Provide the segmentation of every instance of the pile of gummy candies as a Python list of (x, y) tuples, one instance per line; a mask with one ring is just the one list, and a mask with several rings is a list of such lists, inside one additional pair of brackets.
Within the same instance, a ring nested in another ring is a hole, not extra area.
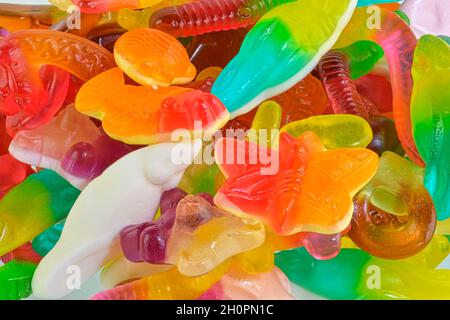
[[(0, 5), (0, 259), (0, 299), (62, 298), (99, 273), (104, 290), (91, 297), (97, 299), (293, 299), (291, 283), (330, 299), (450, 299), (450, 270), (436, 269), (450, 252), (450, 42), (450, 8), (448, 0), (373, 1), (363, 0), (51, 0), (51, 6)], [(206, 145), (212, 148), (213, 162), (197, 161)], [(174, 141), (175, 132), (184, 132), (190, 139)], [(240, 130), (246, 134), (239, 138), (223, 134)], [(174, 161), (174, 154), (185, 154), (184, 161)], [(379, 270), (380, 278), (373, 281), (373, 270)], [(215, 137), (208, 145), (203, 136)]]

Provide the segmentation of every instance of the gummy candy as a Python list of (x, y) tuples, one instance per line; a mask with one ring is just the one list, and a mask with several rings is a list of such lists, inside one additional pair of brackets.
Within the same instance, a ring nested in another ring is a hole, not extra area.
[[(148, 144), (169, 141), (174, 130), (179, 129), (187, 129), (197, 135), (203, 132), (193, 132), (197, 129), (203, 129), (205, 134), (213, 133), (228, 120), (228, 112), (219, 100), (211, 94), (196, 90), (180, 87), (162, 87), (155, 89), (151, 87), (126, 85), (122, 71), (118, 68), (113, 68), (88, 81), (80, 90), (77, 96), (75, 104), (78, 111), (102, 120), (103, 128), (108, 135), (115, 139), (131, 144)], [(200, 123), (200, 128), (196, 128), (196, 123)]]
[(265, 233), (264, 226), (257, 221), (243, 220), (215, 207), (201, 196), (188, 195), (183, 198), (183, 194), (177, 205), (170, 210), (162, 213), (162, 217), (155, 223), (147, 223), (140, 225), (127, 227), (121, 233), (121, 244), (126, 257), (132, 261), (137, 262), (163, 263), (176, 265), (181, 274), (189, 276), (197, 276), (207, 273), (230, 257), (244, 251), (254, 249), (264, 242)]
[[(118, 237), (121, 230), (128, 225), (141, 223), (151, 220), (156, 212), (162, 192), (175, 187), (179, 182), (185, 169), (200, 150), (201, 141), (196, 140), (192, 143), (168, 143), (149, 146), (133, 152), (120, 159), (107, 169), (84, 189), (72, 208), (66, 222), (60, 239), (55, 246), (43, 259), (39, 265), (33, 280), (33, 292), (36, 296), (44, 298), (58, 298), (67, 294), (71, 291), (65, 284), (66, 271), (68, 266), (77, 265), (82, 269), (81, 276), (81, 282), (85, 281), (94, 274), (105, 264), (120, 255), (120, 247)], [(171, 158), (175, 149), (193, 158), (183, 160), (189, 163), (177, 163)], [(129, 179), (123, 179), (125, 173)]]
[(153, 13), (150, 18), (149, 25), (150, 27), (159, 29), (167, 33), (177, 37), (186, 37), (211, 32), (228, 30), (232, 29), (245, 28), (254, 24), (259, 20), (259, 18), (272, 9), (287, 3), (293, 2), (296, 0), (271, 0), (267, 1), (257, 0), (197, 0), (197, 1), (176, 6), (165, 7)]
[(247, 35), (239, 53), (227, 66), (214, 84), (212, 91), (226, 106), (233, 118), (246, 113), (265, 100), (281, 93), (292, 87), (314, 69), (322, 55), (326, 53), (331, 48), (350, 19), (356, 5), (356, 0), (332, 0), (325, 3), (314, 0), (304, 0), (286, 4), (273, 9), (263, 16)]
[(8, 191), (23, 181), (31, 172), (30, 168), (25, 164), (18, 161), (9, 154), (5, 154), (0, 156), (0, 201)]
[(174, 84), (184, 84), (193, 80), (196, 74), (196, 70), (193, 64), (189, 60), (186, 50), (177, 39), (167, 34), (156, 29), (150, 29), (148, 28), (129, 31), (121, 36), (116, 42), (114, 48), (114, 57), (117, 64), (128, 76), (140, 84), (149, 86), (156, 85), (165, 87)]
[(32, 247), (32, 246), (31, 242), (27, 242), (10, 252), (0, 257), (0, 260), (5, 264), (13, 260), (19, 261), (22, 262), (29, 262), (38, 264), (42, 258)]
[(448, 147), (450, 142), (450, 117), (449, 113), (450, 97), (448, 90), (448, 81), (450, 81), (450, 45), (441, 39), (430, 35), (426, 35), (419, 39), (415, 53), (412, 71), (414, 82), (414, 87), (412, 97), (411, 109), (414, 137), (419, 152), (426, 164), (425, 178), (424, 182), (433, 199), (439, 220), (447, 219), (450, 215), (450, 173), (449, 169), (450, 151)]
[(401, 11), (406, 14), (411, 22), (411, 28), (416, 36), (419, 38), (423, 35), (427, 34), (440, 35), (450, 35), (450, 27), (448, 23), (450, 15), (450, 8), (446, 0), (435, 0), (431, 1), (421, 0), (405, 0), (401, 6)]
[(228, 272), (212, 287), (199, 298), (199, 300), (294, 300), (290, 292), (290, 284), (287, 278), (276, 266), (272, 271), (259, 274), (249, 274), (233, 266), (232, 266)]
[(283, 127), (280, 132), (285, 132), (294, 137), (298, 137), (308, 131), (314, 132), (327, 149), (349, 148), (351, 147), (360, 148), (364, 148), (372, 141), (372, 132), (371, 128), (367, 122), (361, 118), (353, 115), (329, 115), (310, 117), (306, 119), (292, 122)]
[[(343, 231), (349, 224), (353, 210), (351, 198), (358, 191), (374, 176), (378, 165), (378, 157), (370, 150), (357, 148), (331, 150), (327, 151), (316, 135), (312, 131), (308, 131), (296, 139), (284, 132), (280, 135), (279, 150), (264, 150), (242, 141), (222, 138), (217, 143), (215, 151), (216, 161), (227, 179), (213, 200), (218, 206), (236, 214), (260, 219), (270, 226), (277, 234), (288, 235), (306, 231), (328, 234), (334, 234)], [(261, 155), (268, 155), (272, 152), (280, 152), (278, 172), (265, 172), (261, 159)], [(227, 163), (225, 155), (236, 154), (237, 150), (244, 150), (247, 158), (235, 160), (236, 164)], [(249, 157), (258, 152), (259, 163), (253, 164)], [(301, 192), (306, 189), (310, 192)]]
[(373, 139), (367, 148), (375, 152), (380, 156), (386, 151), (390, 151), (403, 156), (404, 152), (400, 142), (397, 136), (397, 133), (395, 128), (395, 124), (393, 120), (387, 117), (380, 115), (371, 115), (369, 118), (369, 123), (372, 129), (373, 135)]
[[(94, 43), (83, 38), (68, 33), (46, 30), (25, 30), (9, 34), (0, 44), (0, 73), (5, 80), (1, 86), (2, 97), (0, 101), (0, 111), (8, 114), (7, 125), (13, 133), (23, 129), (32, 129), (49, 121), (62, 105), (67, 93), (69, 82), (69, 72), (73, 74), (84, 81), (88, 80), (93, 76), (114, 66), (114, 61), (111, 53)], [(42, 65), (51, 65), (44, 68), (40, 71)]]
[(111, 52), (113, 52), (115, 43), (121, 35), (127, 31), (116, 24), (118, 23), (111, 22), (113, 23), (108, 23), (99, 25), (91, 29), (87, 35), (86, 38), (93, 42), (98, 44), (106, 49)]
[(162, 300), (166, 299), (179, 300), (197, 299), (222, 277), (229, 268), (229, 262), (225, 262), (210, 272), (198, 277), (190, 277), (180, 274), (175, 267), (165, 272), (149, 276), (145, 278), (104, 291), (94, 295), (93, 300)]
[(373, 26), (374, 17), (372, 13), (364, 8), (361, 8), (356, 10), (349, 23), (341, 35), (334, 48), (340, 48), (348, 46), (356, 41), (363, 40), (375, 41), (383, 48), (385, 56), (389, 66), (390, 77), (393, 91), (393, 109), (398, 136), (408, 157), (418, 164), (423, 166), (423, 162), (418, 153), (412, 135), (412, 131), (410, 115), (410, 103), (413, 83), (411, 73), (412, 59), (416, 43), (416, 39), (409, 27), (399, 16), (390, 11), (380, 8), (380, 14), (375, 16), (380, 20), (379, 25)]
[[(276, 265), (287, 275), (290, 280), (299, 285), (318, 294), (331, 299), (449, 299), (450, 274), (448, 270), (433, 270), (437, 265), (436, 260), (441, 261), (449, 254), (449, 244), (447, 239), (442, 236), (435, 240), (417, 257), (400, 260), (385, 260), (372, 257), (360, 249), (343, 249), (337, 257), (331, 260), (322, 261), (313, 259), (303, 248), (280, 252), (276, 256)], [(377, 285), (373, 280), (377, 274), (382, 276), (376, 277), (381, 282)]]
[[(69, 211), (80, 192), (73, 187), (65, 180), (51, 170), (43, 170), (30, 176), (17, 186), (10, 190), (0, 202), (0, 226), (2, 237), (0, 241), (0, 256), (18, 247), (36, 236), (50, 226), (66, 217)], [(26, 202), (22, 199), (28, 199)]]
[(422, 250), (429, 242), (433, 236), (436, 222), (436, 217), (432, 201), (422, 182), (423, 178), (423, 169), (415, 165), (411, 162), (391, 152), (385, 152), (380, 159), (380, 165), (377, 173), (370, 183), (355, 196), (354, 201), (355, 210), (353, 215), (351, 229), (349, 233), (350, 238), (363, 250), (375, 256), (388, 259), (399, 259), (411, 256)]
[(393, 102), (391, 83), (385, 76), (371, 73), (355, 80), (354, 82), (359, 93), (370, 101), (375, 104), (377, 108), (380, 113), (387, 113), (392, 112), (392, 100)]
[(168, 2), (165, 0), (70, 0), (84, 13), (102, 13), (106, 12), (115, 11), (125, 8), (139, 9), (140, 8), (151, 7), (152, 5), (156, 5), (161, 2)]
[(28, 297), (32, 293), (31, 286), (31, 280), (33, 276), (34, 272), (36, 268), (36, 264), (27, 262), (19, 262), (14, 260), (0, 267), (0, 300), (17, 300), (22, 299)]
[(237, 55), (244, 39), (248, 31), (247, 29), (241, 29), (237, 30), (233, 30), (209, 33), (193, 37), (193, 38), (187, 47), (187, 52), (191, 62), (196, 68), (196, 69), (200, 71), (208, 67), (215, 66), (223, 68)]
[(359, 7), (373, 5), (389, 3), (397, 2), (399, 1), (391, 0), (358, 0), (358, 4), (357, 6)]
[(63, 221), (50, 227), (34, 238), (32, 242), (32, 249), (42, 257), (44, 257), (55, 245), (59, 239), (61, 235), (64, 225)]
[(202, 164), (194, 164), (187, 168), (181, 181), (178, 187), (190, 194), (204, 193), (208, 193), (214, 196), (224, 180), (224, 178), (219, 168), (215, 163), (211, 165), (204, 163)]
[(276, 141), (278, 130), (280, 126), (282, 115), (282, 110), (280, 105), (274, 101), (268, 100), (260, 105), (258, 108), (252, 123), (251, 131), (249, 132), (248, 137), (249, 141), (264, 146), (271, 147), (272, 143)]

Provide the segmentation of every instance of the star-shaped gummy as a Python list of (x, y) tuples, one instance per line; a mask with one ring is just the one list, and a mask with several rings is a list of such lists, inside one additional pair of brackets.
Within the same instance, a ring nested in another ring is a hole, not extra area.
[(325, 234), (333, 234), (341, 232), (349, 225), (353, 211), (352, 197), (375, 175), (378, 167), (378, 156), (368, 149), (356, 148), (349, 148), (326, 150), (317, 136), (312, 132), (308, 131), (296, 139), (286, 133), (281, 133), (278, 150), (268, 150), (246, 141), (228, 138), (218, 139), (215, 151), (216, 161), (227, 179), (214, 198), (215, 204), (238, 215), (249, 216), (260, 219), (276, 233), (282, 235), (291, 235), (301, 232), (313, 232)]

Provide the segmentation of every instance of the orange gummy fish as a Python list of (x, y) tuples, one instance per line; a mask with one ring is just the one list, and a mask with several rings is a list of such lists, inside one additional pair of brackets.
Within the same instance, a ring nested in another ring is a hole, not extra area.
[(184, 87), (160, 87), (156, 89), (148, 86), (142, 86), (126, 85), (123, 72), (118, 68), (113, 68), (101, 74), (87, 82), (80, 89), (75, 102), (76, 109), (80, 112), (103, 121), (103, 128), (108, 135), (115, 139), (130, 144), (151, 144), (170, 141), (172, 132), (178, 129), (185, 129), (197, 136), (202, 133), (198, 129), (202, 129), (205, 134), (212, 134), (225, 124), (228, 120), (229, 116), (228, 112), (219, 99), (212, 94)]

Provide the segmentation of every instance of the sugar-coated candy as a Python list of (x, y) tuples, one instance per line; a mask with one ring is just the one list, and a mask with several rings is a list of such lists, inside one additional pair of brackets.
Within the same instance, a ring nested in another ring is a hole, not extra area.
[(395, 154), (390, 152), (385, 152), (381, 158), (378, 172), (368, 185), (357, 194), (354, 199), (354, 212), (349, 236), (360, 248), (375, 256), (388, 259), (397, 259), (410, 257), (418, 253), (431, 241), (435, 229), (436, 217), (432, 200), (422, 183), (423, 177), (423, 169)]
[(449, 243), (445, 237), (441, 236), (429, 245), (421, 254), (416, 257), (400, 260), (386, 260), (373, 257), (360, 249), (343, 249), (337, 257), (331, 260), (322, 261), (313, 259), (303, 248), (280, 252), (276, 256), (276, 265), (287, 275), (290, 280), (308, 290), (327, 298), (334, 299), (449, 299), (450, 270), (433, 270), (449, 253)]
[(268, 272), (257, 274), (250, 274), (243, 271), (240, 268), (232, 266), (228, 272), (212, 287), (199, 298), (199, 300), (293, 300), (291, 293), (291, 286), (286, 276), (276, 267), (272, 270)]
[[(135, 151), (122, 158), (107, 169), (84, 189), (72, 208), (64, 226), (60, 239), (55, 246), (43, 259), (39, 265), (33, 280), (33, 292), (36, 296), (44, 298), (59, 298), (67, 294), (71, 291), (66, 285), (66, 276), (67, 268), (72, 265), (78, 265), (81, 269), (81, 282), (86, 281), (104, 265), (120, 254), (119, 233), (125, 226), (151, 221), (157, 209), (162, 192), (174, 188), (179, 182), (185, 169), (200, 151), (201, 141), (197, 140), (192, 143), (170, 143), (154, 145)], [(172, 158), (177, 151), (190, 156), (179, 160)], [(129, 178), (123, 179), (124, 173)]]
[(196, 299), (202, 295), (226, 273), (230, 265), (229, 261), (222, 264), (208, 273), (197, 277), (188, 277), (178, 272), (176, 266), (167, 271), (146, 277), (136, 281), (118, 286), (112, 289), (101, 292), (92, 297), (93, 300), (161, 300), (165, 299), (180, 300), (191, 300)]
[(411, 28), (418, 38), (425, 34), (442, 35), (450, 36), (450, 26), (448, 22), (450, 18), (450, 6), (446, 0), (435, 0), (431, 1), (421, 0), (405, 0), (401, 6), (401, 11), (405, 13), (411, 22)]
[(265, 100), (281, 93), (292, 87), (314, 69), (322, 55), (326, 53), (331, 48), (350, 19), (356, 6), (356, 0), (332, 0), (325, 3), (314, 0), (303, 0), (286, 4), (273, 9), (263, 16), (247, 35), (238, 54), (227, 66), (219, 76), (213, 87), (212, 91), (225, 105), (233, 117), (245, 114)]
[(448, 83), (450, 79), (450, 45), (440, 38), (425, 34), (419, 41), (414, 56), (414, 60), (412, 68), (414, 82), (411, 109), (414, 137), (419, 152), (426, 164), (425, 178), (424, 182), (433, 199), (439, 220), (450, 218), (450, 172), (449, 168), (450, 154), (450, 95), (448, 89)]
[(162, 8), (151, 15), (149, 23), (150, 27), (158, 29), (177, 37), (184, 37), (217, 31), (229, 30), (248, 27), (256, 23), (260, 17), (272, 9), (278, 6), (295, 1), (296, 0), (271, 0), (267, 1), (255, 0), (198, 0), (175, 6), (171, 6)]
[(121, 243), (125, 256), (132, 261), (139, 262), (159, 263), (176, 265), (181, 274), (189, 276), (198, 276), (208, 272), (229, 258), (244, 251), (253, 249), (264, 243), (265, 233), (264, 226), (257, 221), (243, 220), (215, 207), (203, 195), (189, 195), (185, 196), (181, 193), (177, 203), (169, 210), (161, 208), (161, 218), (155, 223), (147, 223), (135, 226), (130, 226), (121, 231)]
[(67, 33), (49, 30), (22, 30), (9, 35), (0, 43), (0, 55), (1, 75), (4, 80), (0, 89), (2, 93), (0, 101), (0, 111), (8, 115), (7, 126), (12, 133), (25, 129), (32, 129), (48, 122), (60, 108), (65, 99), (68, 90), (70, 73), (85, 81), (93, 76), (114, 66), (114, 60), (111, 52), (84, 38)]
[[(262, 220), (277, 233), (283, 235), (290, 235), (301, 232), (314, 232), (328, 234), (333, 234), (343, 231), (349, 225), (353, 210), (352, 198), (374, 175), (378, 166), (378, 156), (370, 150), (360, 148), (327, 150), (316, 135), (312, 131), (308, 131), (296, 139), (284, 132), (280, 136), (279, 150), (266, 150), (241, 140), (222, 138), (217, 143), (215, 151), (216, 161), (227, 179), (213, 200), (218, 206), (241, 216), (248, 216)], [(251, 162), (249, 157), (258, 152), (258, 163)], [(236, 159), (235, 163), (227, 163), (226, 155), (231, 155)], [(273, 173), (268, 166), (278, 165), (277, 170)], [(270, 153), (278, 153), (279, 157), (274, 156)], [(242, 159), (235, 158), (243, 155), (246, 157)], [(326, 172), (322, 168), (329, 168)], [(237, 150), (246, 150), (238, 153)], [(267, 160), (271, 160), (267, 165)]]
[(165, 86), (188, 83), (194, 79), (196, 74), (196, 68), (190, 61), (185, 48), (182, 45), (177, 39), (165, 33), (155, 29), (145, 28), (129, 31), (121, 36), (116, 42), (114, 48), (114, 57), (117, 64), (130, 78), (143, 85), (154, 86)]
[(380, 8), (380, 14), (376, 15), (376, 19), (379, 24), (374, 26), (374, 17), (373, 12), (364, 8), (359, 8), (355, 12), (335, 46), (337, 48), (341, 48), (350, 45), (356, 41), (363, 40), (375, 41), (383, 48), (385, 57), (389, 66), (390, 77), (393, 91), (393, 109), (398, 136), (407, 155), (417, 164), (423, 165), (423, 162), (416, 148), (412, 134), (410, 107), (411, 96), (413, 84), (411, 70), (414, 51), (417, 42), (415, 37), (408, 25), (397, 15), (393, 12)]
[(25, 262), (21, 262), (13, 260), (0, 267), (0, 300), (18, 300), (23, 299), (27, 297), (32, 293), (31, 284), (31, 280), (35, 271), (36, 267), (36, 263)]
[(172, 132), (178, 129), (185, 129), (197, 135), (202, 134), (199, 129), (205, 130), (206, 134), (213, 133), (228, 120), (229, 114), (221, 102), (212, 94), (198, 90), (176, 86), (154, 88), (146, 86), (135, 86), (125, 84), (124, 73), (118, 68), (114, 68), (97, 76), (85, 83), (78, 93), (75, 104), (77, 110), (85, 114), (102, 120), (103, 128), (108, 135), (115, 139), (131, 144), (148, 144), (172, 141)]
[(51, 170), (44, 170), (31, 175), (21, 183), (8, 192), (0, 202), (0, 232), (2, 236), (0, 240), (0, 256), (31, 240), (47, 228), (56, 223), (62, 220), (66, 217), (79, 194), (79, 190), (70, 185), (66, 180)]

